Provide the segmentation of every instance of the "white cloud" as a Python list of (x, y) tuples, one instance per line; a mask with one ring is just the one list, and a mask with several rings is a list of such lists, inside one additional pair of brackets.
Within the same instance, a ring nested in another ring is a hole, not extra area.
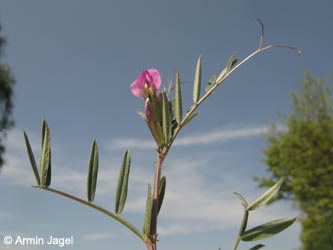
[[(201, 160), (185, 158), (170, 161), (165, 171), (167, 178), (167, 189), (163, 205), (160, 216), (161, 221), (158, 232), (162, 235), (187, 234), (197, 232), (231, 229), (239, 226), (243, 212), (243, 208), (239, 200), (233, 193), (235, 191), (242, 193), (250, 202), (252, 200), (264, 190), (257, 190), (250, 176), (247, 180), (237, 178), (237, 173), (231, 170), (226, 171), (222, 169), (215, 175), (220, 176), (216, 182), (212, 183), (202, 173), (203, 169), (212, 164), (201, 154)], [(280, 203), (268, 208), (263, 208), (258, 212), (252, 213), (250, 217), (251, 224), (255, 225), (282, 217), (295, 216), (294, 212), (290, 210), (289, 204), (284, 203)], [(136, 194), (132, 199), (127, 202), (125, 210), (134, 213), (143, 213), (145, 205), (145, 200), (146, 190), (142, 187), (145, 183), (135, 189)]]
[[(186, 224), (188, 232), (207, 230), (226, 229), (237, 227), (240, 222), (243, 210), (239, 200), (233, 193), (235, 191), (240, 192), (250, 201), (256, 197), (263, 190), (257, 190), (250, 177), (247, 179), (239, 179), (236, 172), (229, 170), (226, 166), (215, 174), (220, 175), (216, 183), (210, 183), (209, 179), (204, 178), (200, 171), (201, 167), (211, 165), (211, 162), (198, 162), (190, 164), (188, 160), (185, 160), (173, 165), (167, 174), (171, 183), (168, 188), (168, 192), (166, 195), (166, 202), (163, 211), (169, 225), (170, 221), (174, 223), (179, 223), (184, 227)], [(269, 209), (263, 209), (258, 213), (251, 217), (251, 223), (257, 224), (262, 223), (283, 215), (286, 216), (286, 212), (280, 209), (286, 204), (279, 204), (278, 206), (274, 206)], [(182, 173), (178, 170), (182, 166)], [(186, 163), (187, 167), (183, 168)]]
[(124, 148), (145, 149), (154, 149), (154, 148), (156, 145), (157, 144), (153, 142), (155, 141), (150, 140), (136, 139), (123, 138), (119, 139), (114, 139), (109, 147), (112, 148)]
[[(173, 145), (174, 146), (195, 146), (205, 144), (211, 144), (228, 140), (244, 138), (256, 136), (270, 132), (270, 126), (264, 125), (262, 126), (251, 127), (236, 129), (220, 129), (213, 131), (177, 138)], [(151, 140), (133, 139), (125, 138), (113, 140), (109, 146), (111, 148), (126, 148), (143, 149), (141, 150), (150, 149), (154, 149), (155, 143)], [(278, 131), (285, 130), (284, 126), (279, 125), (275, 127)]]
[[(237, 166), (229, 167), (230, 163), (224, 163), (218, 169), (207, 166), (215, 166), (214, 161), (221, 159), (203, 150), (200, 155), (189, 156), (176, 159), (168, 159), (167, 164), (164, 169), (164, 173), (167, 177), (167, 189), (163, 206), (161, 211), (159, 233), (166, 235), (235, 228), (239, 225), (243, 211), (240, 202), (232, 192), (236, 191), (244, 195), (250, 202), (261, 190), (256, 190), (251, 177), (239, 179)], [(35, 181), (26, 154), (25, 149), (21, 144), (21, 140), (17, 139), (18, 133), (14, 133), (9, 136), (8, 144), (8, 165), (4, 167), (2, 179), (9, 185), (21, 185), (30, 186)], [(147, 158), (139, 162), (132, 163), (128, 200), (124, 211), (138, 217), (144, 214), (147, 184), (153, 180), (153, 171), (147, 167)], [(69, 168), (71, 162), (78, 159), (69, 159), (58, 167), (57, 163), (52, 178), (52, 187), (80, 196), (86, 197), (86, 172), (79, 169)], [(235, 130), (222, 130), (209, 133), (200, 136), (186, 137), (180, 139), (179, 145), (191, 145), (201, 143), (213, 143), (219, 140), (254, 136), (267, 131), (267, 127), (263, 126), (249, 129)], [(111, 165), (106, 169), (101, 169), (97, 186), (96, 203), (110, 205), (110, 195), (114, 194), (119, 168), (115, 165)], [(281, 203), (268, 208), (261, 209), (259, 213), (255, 212), (250, 218), (252, 224), (256, 224), (282, 217), (294, 216), (295, 212), (291, 211), (289, 204)], [(87, 236), (85, 240), (95, 240), (113, 236), (109, 234), (93, 234)], [(214, 181), (207, 175), (215, 172)]]
[(106, 233), (96, 233), (94, 234), (90, 234), (83, 237), (84, 240), (89, 241), (96, 241), (109, 238), (116, 236), (114, 234)]

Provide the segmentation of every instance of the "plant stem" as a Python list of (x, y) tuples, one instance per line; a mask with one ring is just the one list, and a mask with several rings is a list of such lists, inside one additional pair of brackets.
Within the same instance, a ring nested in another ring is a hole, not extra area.
[(73, 200), (90, 207), (93, 208), (98, 211), (105, 214), (114, 219), (126, 227), (130, 230), (138, 237), (144, 242), (146, 242), (147, 238), (147, 236), (145, 235), (128, 221), (118, 215), (111, 212), (99, 206), (92, 203), (66, 193), (58, 190), (47, 187), (33, 186), (37, 188), (51, 192), (65, 197), (69, 199)]
[(234, 245), (233, 250), (237, 250), (238, 246), (240, 242), (240, 237), (241, 236), (237, 235)]
[(156, 250), (156, 242), (154, 242), (150, 240), (149, 239), (146, 243), (147, 247), (147, 250)]
[[(149, 239), (146, 241), (147, 249), (150, 250), (156, 250), (157, 230), (158, 205), (159, 199), (159, 191), (161, 175), (162, 167), (163, 162), (167, 155), (173, 143), (180, 131), (183, 127), (187, 120), (194, 112), (215, 90), (219, 86), (233, 73), (243, 64), (257, 55), (267, 50), (274, 48), (281, 48), (295, 50), (299, 55), (301, 51), (294, 47), (286, 45), (269, 45), (265, 47), (262, 47), (263, 37), (261, 37), (259, 47), (258, 49), (245, 58), (233, 68), (218, 82), (197, 101), (188, 111), (178, 126), (175, 130), (173, 135), (167, 144), (162, 150), (158, 150), (154, 181), (153, 202), (151, 228), (150, 232), (152, 237), (154, 237), (154, 241)], [(246, 208), (245, 209), (243, 220), (241, 226), (240, 231), (235, 241), (234, 250), (236, 250), (240, 241), (240, 236), (243, 232), (245, 230), (248, 218), (248, 212)]]
[(241, 239), (241, 235), (243, 234), (246, 229), (247, 224), (248, 220), (249, 213), (246, 207), (244, 207), (244, 212), (242, 221), (239, 232), (235, 240), (235, 241), (234, 245), (233, 250), (237, 250), (239, 244)]
[(169, 142), (166, 146), (164, 150), (166, 156), (174, 141), (187, 120), (202, 103), (215, 91), (217, 87), (221, 85), (226, 79), (245, 63), (257, 55), (265, 51), (275, 48), (280, 48), (293, 50), (297, 52), (297, 54), (301, 54), (301, 51), (295, 47), (286, 45), (278, 45), (272, 44), (262, 48), (262, 39), (260, 42), (259, 48), (245, 58), (234, 67), (218, 82), (212, 87), (199, 99), (197, 103), (192, 106), (188, 111), (181, 122), (175, 130), (173, 135)]
[[(162, 165), (166, 155), (163, 151), (159, 151), (157, 155), (157, 160), (156, 165), (154, 182), (153, 197), (152, 215), (151, 224), (151, 228), (150, 233), (152, 237), (154, 237), (155, 240), (151, 242), (152, 246), (149, 246), (153, 248), (151, 249), (156, 249), (157, 229), (158, 210), (159, 202), (159, 194), (161, 175), (162, 169)], [(150, 249), (149, 247), (148, 245), (148, 249)]]

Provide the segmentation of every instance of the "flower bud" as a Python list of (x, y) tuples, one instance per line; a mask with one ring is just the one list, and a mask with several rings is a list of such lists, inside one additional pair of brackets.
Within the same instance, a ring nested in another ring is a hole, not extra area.
[(153, 115), (151, 103), (149, 99), (150, 98), (146, 98), (145, 104), (145, 108), (144, 108), (146, 119), (148, 123), (152, 121), (153, 119)]

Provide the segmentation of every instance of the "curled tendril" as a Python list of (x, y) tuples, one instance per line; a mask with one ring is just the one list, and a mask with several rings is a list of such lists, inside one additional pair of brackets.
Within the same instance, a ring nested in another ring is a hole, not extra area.
[(272, 48), (283, 48), (290, 49), (296, 51), (297, 55), (299, 55), (301, 54), (301, 50), (295, 47), (287, 45), (272, 44), (265, 47), (263, 47), (264, 39), (264, 25), (263, 21), (259, 18), (255, 19), (259, 22), (261, 29), (260, 41), (259, 44), (258, 51), (266, 50)]
[(259, 49), (261, 49), (263, 44), (264, 38), (264, 25), (262, 20), (258, 18), (256, 20), (258, 21), (261, 27), (261, 34), (259, 46)]

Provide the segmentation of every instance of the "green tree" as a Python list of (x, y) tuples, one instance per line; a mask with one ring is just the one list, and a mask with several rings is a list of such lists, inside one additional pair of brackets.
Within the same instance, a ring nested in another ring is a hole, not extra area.
[[(10, 67), (6, 64), (2, 62), (3, 56), (3, 47), (5, 46), (6, 42), (5, 38), (0, 35), (0, 168), (4, 162), (3, 156), (5, 149), (4, 143), (3, 142), (7, 132), (14, 124), (12, 115), (13, 105), (13, 89), (15, 82), (14, 78), (11, 73)], [(0, 24), (0, 33), (2, 29)]]
[(271, 174), (270, 178), (256, 179), (260, 181), (260, 186), (270, 186), (282, 176), (287, 178), (279, 194), (278, 199), (284, 199), (293, 200), (297, 208), (301, 210), (301, 220), (302, 229), (301, 238), (303, 250), (333, 250), (332, 232), (333, 218), (333, 108), (332, 85), (325, 85), (325, 80), (321, 80), (317, 79), (309, 73), (305, 71), (305, 79), (300, 84), (300, 92), (291, 92), (291, 96), (293, 107), (293, 112), (288, 116), (284, 116), (284, 124), (287, 129), (281, 131), (276, 129), (268, 137), (268, 147), (263, 151), (265, 155), (264, 161), (268, 166), (268, 170)]

